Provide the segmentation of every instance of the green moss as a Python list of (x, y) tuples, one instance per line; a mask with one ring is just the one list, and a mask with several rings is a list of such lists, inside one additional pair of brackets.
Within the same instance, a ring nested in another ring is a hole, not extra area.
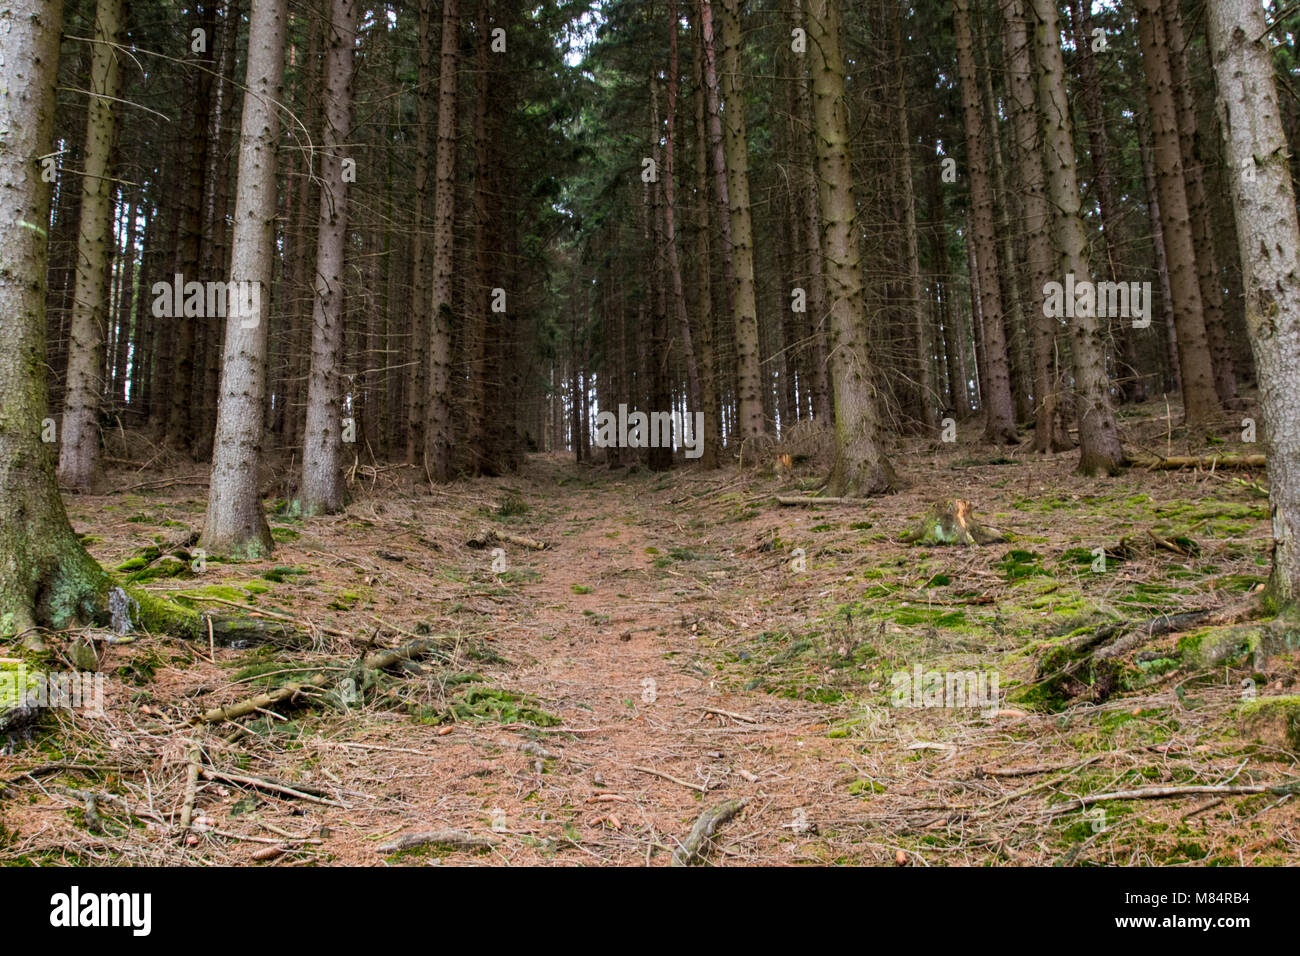
[(1009, 551), (994, 565), (1005, 573), (1008, 581), (1016, 581), (1032, 576), (1049, 574), (1041, 565), (1041, 556), (1036, 552), (1018, 549), (1014, 549)]
[(455, 719), (471, 721), (492, 721), (502, 723), (527, 723), (543, 727), (555, 726), (562, 722), (561, 718), (542, 709), (530, 698), (525, 695), (502, 689), (473, 685), (461, 697), (450, 705), (449, 712)]
[(0, 732), (31, 720), (36, 715), (35, 697), (42, 674), (41, 670), (19, 661), (0, 660)]
[(1300, 752), (1300, 694), (1262, 698), (1244, 703), (1240, 708), (1238, 716), (1245, 732), (1259, 736), (1267, 743), (1281, 746), (1293, 752)]
[(860, 796), (869, 796), (875, 794), (886, 792), (886, 788), (880, 784), (874, 781), (865, 779), (858, 779), (849, 784), (848, 791), (851, 795)]
[(1178, 651), (1184, 666), (1191, 669), (1203, 669), (1241, 663), (1260, 646), (1263, 631), (1259, 626), (1206, 627), (1184, 635), (1178, 641)]

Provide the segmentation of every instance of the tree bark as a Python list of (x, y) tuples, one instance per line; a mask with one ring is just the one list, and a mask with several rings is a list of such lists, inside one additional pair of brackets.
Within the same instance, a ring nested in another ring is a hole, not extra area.
[(428, 476), (435, 482), (445, 482), (451, 479), (453, 442), (451, 386), (456, 148), (458, 73), (457, 59), (460, 25), (458, 0), (443, 0), (441, 51), (439, 66), (439, 102), (436, 151), (431, 316), (428, 375), (425, 410), (424, 461)]
[(274, 249), (274, 220), (277, 212), (276, 155), (279, 136), (288, 0), (252, 0), (236, 194), (236, 210), (232, 239), (231, 282), (258, 289), (256, 308), (228, 308), (221, 389), (207, 512), (201, 545), (210, 553), (249, 558), (265, 557), (274, 545), (260, 500), (258, 474), (261, 465), (270, 295)]
[[(1034, 0), (1039, 103), (1044, 127), (1044, 144), (1051, 204), (1055, 210), (1055, 229), (1061, 254), (1059, 260), (1065, 275), (1073, 274), (1077, 281), (1092, 281), (1092, 272), (1081, 208), (1057, 14), (1056, 0)], [(1082, 315), (1077, 313), (1069, 323), (1078, 407), (1080, 446), (1079, 471), (1086, 475), (1117, 474), (1125, 459), (1113, 413), (1106, 362), (1106, 328), (1095, 314)]]
[(321, 181), (313, 305), (313, 327), (299, 504), (303, 515), (337, 513), (345, 503), (345, 490), (341, 468), (341, 357), (344, 335), (345, 294), (343, 275), (348, 228), (348, 188), (344, 173), (344, 154), (351, 135), (353, 66), (356, 43), (356, 12), (353, 0), (332, 0), (325, 38), (325, 106), (320, 168)]
[[(745, 121), (745, 96), (741, 64), (741, 31), (738, 0), (723, 0), (720, 18), (723, 47), (722, 79), (725, 108), (725, 149), (734, 276), (733, 325), (735, 330), (738, 437), (741, 441), (763, 435), (765, 431), (762, 400), (758, 325), (754, 265), (754, 240), (750, 202), (748, 142)], [(710, 0), (702, 0), (706, 44), (710, 37)]]
[(1266, 595), (1277, 608), (1293, 609), (1300, 595), (1300, 234), (1289, 164), (1289, 148), (1281, 124), (1270, 42), (1262, 9), (1255, 0), (1208, 0), (1208, 30), (1217, 80), (1217, 96), (1241, 260), (1247, 324), (1257, 369), (1260, 402), (1264, 416), (1274, 540), (1273, 565)]
[(970, 182), (973, 236), (966, 237), (973, 244), (979, 290), (979, 311), (986, 366), (981, 392), (985, 399), (985, 441), (1012, 444), (1018, 441), (1011, 393), (1003, 310), (999, 286), (993, 192), (986, 163), (986, 126), (993, 118), (984, 116), (975, 64), (968, 0), (954, 0), (954, 22)]
[[(1012, 153), (1019, 166), (1023, 203), (1023, 227), (1025, 234), (1031, 289), (1038, 293), (1052, 278), (1055, 259), (1050, 232), (1051, 210), (1047, 199), (1043, 163), (1043, 143), (1033, 77), (1033, 56), (1027, 20), (1026, 0), (1006, 0), (1003, 10), (1005, 30), (1004, 47), (1008, 61), (1008, 87), (1012, 108)], [(1070, 446), (1056, 427), (1058, 398), (1052, 368), (1058, 323), (1040, 308), (1029, 309), (1033, 341), (1034, 451), (1052, 454)]]
[(1204, 311), (1204, 321), (1217, 397), (1226, 406), (1234, 405), (1237, 399), (1236, 376), (1223, 307), (1223, 289), (1208, 193), (1205, 182), (1205, 165), (1199, 132), (1194, 89), (1188, 66), (1187, 40), (1182, 25), (1181, 0), (1162, 0), (1171, 78), (1176, 99), (1180, 151), (1193, 241), (1196, 253), (1197, 278)]
[(100, 443), (99, 420), (102, 391), (109, 275), (111, 257), (114, 185), (111, 179), (111, 154), (116, 130), (119, 69), (117, 49), (124, 17), (123, 0), (100, 0), (96, 5), (89, 102), (85, 130), (85, 167), (81, 182), (81, 201), (76, 280), (69, 345), (67, 387), (63, 416), (59, 466), (59, 481), (76, 490), (92, 490), (99, 480)]
[(841, 45), (842, 28), (837, 0), (808, 0), (807, 30), (811, 60), (813, 111), (821, 217), (825, 231), (824, 252), (832, 338), (831, 371), (835, 418), (835, 458), (827, 489), (833, 496), (858, 497), (888, 492), (900, 483), (881, 445), (876, 380), (868, 348), (860, 246), (855, 227), (856, 214), (845, 95), (845, 68)]
[(0, 11), (0, 60), (11, 71), (0, 92), (0, 179), (6, 186), (0, 193), (0, 420), (0, 637), (26, 636), (35, 644), (34, 627), (62, 628), (92, 617), (104, 582), (103, 573), (82, 547), (68, 520), (57, 485), (52, 454), (41, 438), (48, 404), (46, 361), (46, 275), (51, 186), (42, 179), (41, 158), (52, 153), (54, 101), (62, 17), (62, 0), (14, 0)]
[(1171, 78), (1165, 30), (1160, 0), (1139, 0), (1139, 24), (1157, 183), (1177, 335), (1186, 425), (1199, 429), (1220, 412), (1208, 346), (1182, 164), (1177, 115)]
[(412, 265), (412, 301), (409, 323), (409, 362), (406, 376), (407, 394), (406, 463), (416, 464), (424, 448), (424, 423), (427, 374), (427, 342), (430, 325), (428, 312), (431, 293), (429, 275), (432, 264), (425, 235), (428, 201), (429, 134), (432, 121), (432, 66), (433, 0), (420, 0), (418, 30), (416, 162), (414, 172), (414, 209)]

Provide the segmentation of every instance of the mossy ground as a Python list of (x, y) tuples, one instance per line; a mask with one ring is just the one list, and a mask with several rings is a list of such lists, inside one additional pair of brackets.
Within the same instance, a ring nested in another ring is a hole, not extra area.
[[(1275, 795), (1236, 797), (1200, 810), (1203, 798), (1113, 801), (1082, 811), (1073, 797), (1123, 789), (1284, 779), (1293, 772), (1298, 629), (1260, 621), (1160, 635), (1097, 668), (1082, 667), (1074, 645), (1103, 629), (1250, 597), (1268, 574), (1268, 519), (1251, 489), (1221, 476), (1131, 471), (1106, 481), (1074, 476), (1073, 459), (912, 441), (894, 451), (909, 488), (861, 507), (778, 508), (768, 495), (813, 490), (826, 473), (815, 458), (791, 471), (627, 473), (534, 455), (522, 476), (469, 482), (431, 492), (415, 474), (356, 492), (344, 516), (272, 515), (278, 550), (268, 561), (214, 562), (142, 578), (133, 585), (156, 615), (177, 614), (184, 640), (154, 628), (127, 644), (98, 641), (110, 724), (50, 713), (0, 770), (77, 763), (7, 791), (0, 858), (7, 862), (246, 863), (257, 845), (206, 834), (194, 848), (166, 838), (147, 808), (178, 806), (193, 714), (331, 667), (349, 675), (363, 654), (434, 633), (452, 638), (436, 655), (357, 682), (352, 694), (309, 696), (242, 721), (248, 733), (228, 746), (215, 728), (204, 736), (216, 766), (317, 788), (347, 807), (313, 805), (230, 784), (205, 788), (198, 808), (224, 831), (264, 835), (264, 825), (324, 841), (296, 849), (284, 862), (382, 863), (375, 846), (397, 833), (442, 826), (485, 832), (504, 814), (502, 837), (514, 862), (576, 862), (661, 863), (707, 801), (763, 793), (766, 813), (724, 833), (713, 862), (826, 863), (960, 863), (1269, 865), (1300, 862), (1279, 821), (1290, 808)], [(110, 496), (70, 500), (73, 521), (118, 580), (167, 561), (128, 562), (202, 513), (203, 489), (179, 486), (149, 500)], [(938, 498), (964, 498), (1009, 541), (984, 547), (912, 547), (898, 538)], [(289, 617), (310, 640), (303, 647), (209, 645), (198, 611)], [(997, 675), (998, 700), (969, 706), (896, 706), (897, 675)], [(493, 572), (490, 554), (463, 545), (487, 523), (551, 542), (544, 553), (507, 547), (508, 571)], [(124, 798), (130, 811), (101, 802), (104, 830), (95, 834), (70, 789), (103, 791)], [(431, 849), (388, 858), (407, 864), (484, 861), (470, 851)], [(1125, 426), (1164, 442), (1163, 404)], [(80, 632), (51, 637), (52, 661)]]

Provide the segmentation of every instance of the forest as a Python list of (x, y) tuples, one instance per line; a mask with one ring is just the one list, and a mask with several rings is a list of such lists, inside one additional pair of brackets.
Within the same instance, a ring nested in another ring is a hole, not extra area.
[(5, 0), (0, 16), (0, 659), (0, 863), (39, 866), (1289, 866), (1300, 858), (1300, 234), (1294, 181), (1300, 173), (1300, 5), (1262, 0)]

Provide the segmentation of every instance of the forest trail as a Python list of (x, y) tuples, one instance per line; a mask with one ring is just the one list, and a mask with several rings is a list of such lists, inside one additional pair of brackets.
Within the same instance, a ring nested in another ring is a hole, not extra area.
[[(713, 865), (795, 863), (1279, 862), (1296, 859), (1296, 816), (1289, 800), (1272, 795), (1109, 802), (1085, 812), (1072, 797), (1140, 787), (1277, 781), (1291, 772), (1285, 748), (1260, 746), (1237, 723), (1242, 670), (1191, 666), (1180, 634), (1150, 641), (1125, 671), (1123, 691), (1106, 700), (1027, 698), (1042, 651), (1103, 621), (1229, 603), (1264, 580), (1268, 528), (1266, 506), (1230, 478), (1133, 471), (1101, 488), (1070, 473), (1071, 458), (970, 458), (979, 448), (914, 442), (901, 451), (910, 488), (860, 507), (778, 508), (771, 496), (813, 486), (822, 466), (657, 473), (575, 465), (567, 456), (531, 455), (520, 475), (440, 486), (408, 485), (402, 469), (360, 470), (344, 514), (309, 520), (274, 511), (275, 558), (153, 578), (146, 586), (212, 610), (289, 616), (313, 638), (313, 648), (209, 648), (156, 636), (98, 645), (107, 685), (104, 719), (58, 712), (58, 726), (0, 764), (0, 780), (18, 781), (32, 802), (5, 801), (10, 840), (0, 855), (35, 861), (251, 862), (287, 834), (300, 838), (274, 861), (320, 863), (592, 863), (665, 865), (704, 808), (746, 798), (745, 812), (722, 827), (707, 854)], [(74, 524), (107, 567), (202, 520), (202, 486), (118, 476), (116, 494), (69, 499)], [(191, 716), (321, 668), (344, 669), (361, 654), (427, 633), (455, 639), (449, 653), (386, 675), (333, 706), (278, 706), (243, 720), (250, 732), (230, 741), (229, 723), (195, 734)], [(1012, 543), (972, 549), (916, 548), (898, 540), (933, 499), (971, 493), (979, 516), (1012, 534)], [(205, 768), (309, 788), (342, 806), (314, 803), (228, 780), (200, 781), (195, 812), (208, 829), (189, 846), (152, 836), (182, 805), (190, 740), (202, 742)], [(997, 675), (996, 706), (899, 707), (890, 678), (914, 669)], [(1148, 528), (1196, 535), (1200, 555), (1133, 554), (1103, 575), (1088, 572), (1093, 543), (1109, 547)], [(455, 828), (496, 842), (479, 850), (433, 845), (389, 853), (378, 848), (408, 833)], [(79, 795), (97, 788), (127, 802), (135, 825), (104, 798), (105, 830), (88, 831)], [(467, 547), (485, 529), (546, 541), (548, 549)], [(1260, 694), (1295, 692), (1294, 660), (1272, 660)], [(60, 769), (67, 762), (99, 768), (97, 785)]]

